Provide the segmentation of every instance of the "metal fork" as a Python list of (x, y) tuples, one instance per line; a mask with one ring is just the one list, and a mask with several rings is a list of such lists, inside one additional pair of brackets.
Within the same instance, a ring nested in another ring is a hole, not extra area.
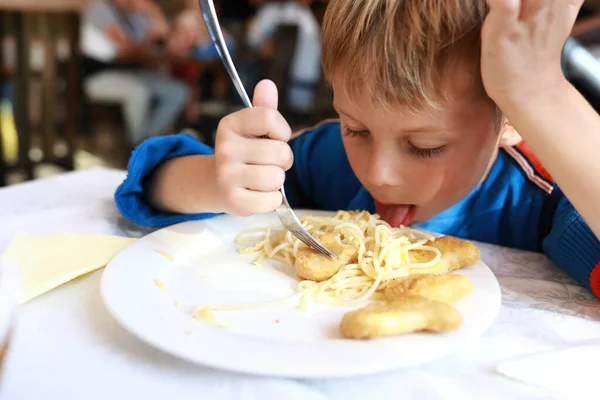
[[(245, 106), (251, 108), (252, 104), (237, 72), (225, 43), (215, 9), (213, 0), (199, 0), (200, 9), (208, 31), (210, 36), (227, 71), (233, 83)], [(289, 204), (283, 186), (280, 189), (283, 199), (282, 203), (276, 210), (278, 216), (283, 225), (297, 238), (311, 248), (325, 255), (336, 258), (337, 256), (311, 235), (303, 226)]]

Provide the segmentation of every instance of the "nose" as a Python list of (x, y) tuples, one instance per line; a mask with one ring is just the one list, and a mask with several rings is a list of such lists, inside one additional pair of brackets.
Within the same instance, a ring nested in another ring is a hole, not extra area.
[(383, 144), (373, 148), (370, 157), (367, 178), (372, 185), (379, 186), (399, 186), (402, 182), (402, 176), (401, 178), (402, 169), (399, 163), (399, 156), (394, 150), (393, 145), (387, 145)]

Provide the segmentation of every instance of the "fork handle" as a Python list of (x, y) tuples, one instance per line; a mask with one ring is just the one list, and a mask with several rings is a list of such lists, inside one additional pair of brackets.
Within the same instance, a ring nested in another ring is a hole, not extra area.
[(212, 0), (200, 0), (199, 4), (201, 13), (206, 25), (208, 32), (227, 71), (235, 87), (245, 106), (249, 108), (253, 106), (239, 76), (232, 60), (224, 38), (222, 32), (219, 22), (217, 18), (216, 11)]

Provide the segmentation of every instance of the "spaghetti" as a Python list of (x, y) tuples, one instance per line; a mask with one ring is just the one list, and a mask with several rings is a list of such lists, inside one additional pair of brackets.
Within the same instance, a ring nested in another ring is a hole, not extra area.
[[(325, 271), (331, 270), (330, 276), (325, 276), (320, 279), (305, 278), (298, 283), (298, 294), (287, 299), (254, 305), (257, 309), (298, 299), (300, 309), (306, 309), (313, 303), (341, 306), (353, 306), (369, 300), (382, 300), (381, 292), (394, 279), (419, 273), (418, 269), (431, 267), (438, 263), (442, 255), (439, 249), (426, 244), (436, 238), (419, 230), (405, 227), (393, 228), (374, 213), (340, 211), (333, 217), (306, 216), (300, 219), (305, 228), (338, 256), (337, 260), (319, 254), (306, 246), (282, 226), (278, 225), (260, 229), (253, 229), (242, 232), (235, 238), (242, 254), (255, 256), (257, 264), (266, 259), (272, 259), (296, 268), (300, 276), (311, 275), (311, 269), (317, 275)], [(240, 306), (210, 307), (216, 310), (250, 309), (253, 305)], [(429, 253), (427, 257), (413, 257), (414, 251), (422, 255)]]

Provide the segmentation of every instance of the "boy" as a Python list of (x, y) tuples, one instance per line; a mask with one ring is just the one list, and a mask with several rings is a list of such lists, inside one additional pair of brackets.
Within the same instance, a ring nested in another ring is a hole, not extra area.
[(116, 202), (123, 214), (139, 224), (160, 226), (223, 212), (241, 216), (272, 211), (282, 202), (277, 188), (284, 182), (292, 206), (327, 209), (364, 209), (376, 212), (393, 226), (410, 224), (432, 231), (529, 250), (544, 251), (555, 263), (600, 297), (600, 206), (600, 159), (596, 152), (600, 147), (600, 117), (564, 78), (560, 64), (561, 51), (583, 0), (452, 0), (331, 0), (323, 26), (323, 62), (325, 73), (332, 84), (340, 122), (326, 122), (291, 139), (290, 127), (276, 110), (276, 89), (268, 82), (260, 82), (254, 94), (254, 107), (224, 117), (219, 127), (215, 151), (182, 135), (147, 142), (133, 154), (128, 178), (116, 192)]

